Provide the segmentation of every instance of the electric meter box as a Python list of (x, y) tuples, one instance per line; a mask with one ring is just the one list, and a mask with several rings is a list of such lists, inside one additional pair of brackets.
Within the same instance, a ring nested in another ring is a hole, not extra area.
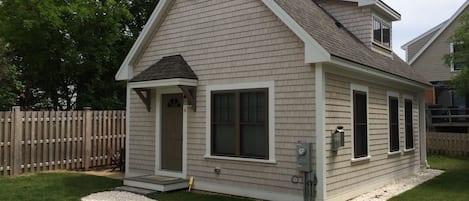
[(306, 172), (310, 172), (312, 171), (311, 162), (311, 151), (312, 143), (297, 143), (296, 147), (297, 163), (297, 167), (299, 171)]

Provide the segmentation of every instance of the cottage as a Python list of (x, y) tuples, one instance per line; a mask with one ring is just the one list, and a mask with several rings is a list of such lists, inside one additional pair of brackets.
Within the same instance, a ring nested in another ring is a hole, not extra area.
[(127, 81), (127, 95), (128, 131), (126, 161), (126, 185), (165, 191), (187, 187), (186, 179), (193, 176), (195, 189), (269, 200), (346, 200), (398, 178), (411, 175), (426, 167), (425, 140), (425, 120), (424, 90), (431, 86), (403, 61), (393, 53), (391, 36), (392, 22), (400, 19), (400, 14), (379, 0), (328, 0), (161, 0), (141, 34), (116, 75), (117, 80)]

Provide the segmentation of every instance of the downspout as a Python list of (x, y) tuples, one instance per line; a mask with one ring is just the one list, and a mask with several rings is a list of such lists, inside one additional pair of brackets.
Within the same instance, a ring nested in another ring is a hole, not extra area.
[(325, 103), (325, 74), (323, 66), (323, 63), (315, 63), (315, 109), (316, 123), (315, 127), (316, 133), (316, 143), (315, 152), (316, 154), (315, 159), (317, 183), (316, 188), (316, 201), (322, 201), (326, 199), (326, 181), (325, 152), (326, 149), (325, 144)]

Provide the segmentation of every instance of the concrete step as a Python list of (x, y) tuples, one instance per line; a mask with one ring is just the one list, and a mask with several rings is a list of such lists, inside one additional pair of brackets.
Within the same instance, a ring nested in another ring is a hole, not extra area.
[(188, 186), (188, 180), (186, 179), (177, 178), (160, 176), (152, 175), (147, 175), (145, 176), (126, 178), (124, 180), (124, 185), (134, 187), (152, 190), (163, 192), (178, 190), (187, 188)]

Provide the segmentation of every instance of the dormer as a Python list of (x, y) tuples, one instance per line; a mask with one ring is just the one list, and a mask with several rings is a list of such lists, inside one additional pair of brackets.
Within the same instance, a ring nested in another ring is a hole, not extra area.
[(392, 57), (392, 22), (401, 20), (400, 14), (380, 0), (315, 0), (319, 6), (337, 20), (339, 26), (343, 26), (365, 45), (376, 52)]

